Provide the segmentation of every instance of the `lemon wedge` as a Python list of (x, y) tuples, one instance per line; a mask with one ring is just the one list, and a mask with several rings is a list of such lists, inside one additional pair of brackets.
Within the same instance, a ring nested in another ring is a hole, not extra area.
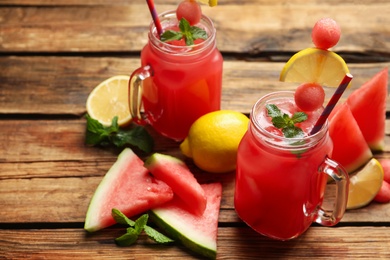
[(209, 5), (211, 7), (216, 6), (218, 4), (218, 0), (198, 0), (200, 3)]
[(286, 82), (309, 83), (317, 83), (323, 86), (330, 87), (338, 87), (338, 86), (344, 77), (349, 71), (348, 67), (343, 59), (339, 55), (332, 51), (315, 48), (308, 48), (298, 52), (290, 58), (283, 68), (280, 75), (280, 81)]
[(372, 158), (362, 169), (352, 176), (350, 177), (349, 192), (347, 205), (347, 209), (354, 209), (359, 208), (365, 206), (371, 202), (381, 188), (384, 177), (383, 169), (379, 161), (374, 158)]
[(118, 75), (107, 79), (94, 88), (88, 97), (86, 104), (86, 108), (88, 113), (90, 117), (98, 121), (105, 126), (110, 126), (113, 118), (118, 115), (118, 125), (121, 126), (127, 125), (131, 120), (131, 116), (129, 111), (128, 100), (128, 86), (129, 76), (123, 75)]

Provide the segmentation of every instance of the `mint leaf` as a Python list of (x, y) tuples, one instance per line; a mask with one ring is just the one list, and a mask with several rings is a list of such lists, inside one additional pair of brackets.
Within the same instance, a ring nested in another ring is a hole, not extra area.
[(283, 117), (283, 113), (281, 111), (276, 105), (272, 104), (268, 104), (266, 105), (267, 111), (269, 116), (273, 118), (276, 117)]
[(111, 133), (117, 131), (119, 128), (117, 122), (117, 118), (112, 119), (112, 125), (109, 127), (105, 127), (98, 121), (94, 119), (93, 119), (87, 114), (86, 116), (87, 122), (86, 143), (89, 145), (95, 145), (99, 144), (106, 145), (109, 143), (109, 137)]
[(120, 210), (113, 208), (111, 214), (115, 221), (120, 224), (126, 225), (126, 224), (132, 227), (133, 226), (135, 225), (135, 222), (131, 220), (124, 215)]
[(119, 129), (116, 133), (116, 134), (111, 136), (111, 139), (112, 143), (118, 147), (122, 147), (128, 144), (135, 146), (148, 153), (152, 151), (152, 147), (154, 146), (154, 140), (146, 130), (144, 127), (140, 126), (136, 126), (129, 130), (123, 130)]
[(144, 229), (145, 232), (149, 237), (150, 238), (156, 242), (161, 244), (165, 243), (169, 243), (174, 242), (174, 240), (168, 237), (152, 228), (146, 225)]
[(132, 228), (128, 228), (126, 233), (123, 235), (115, 239), (115, 243), (120, 246), (129, 246), (133, 244), (137, 241), (139, 235), (136, 231), (136, 230)]
[(88, 114), (86, 115), (87, 123), (86, 137), (85, 141), (87, 145), (91, 145), (93, 146), (97, 145), (106, 146), (112, 144), (120, 148), (126, 145), (136, 146), (143, 151), (148, 153), (152, 151), (154, 144), (154, 140), (146, 130), (143, 126), (134, 126), (130, 128), (122, 129), (118, 126), (118, 116), (114, 117), (112, 120), (111, 126), (108, 127), (104, 126), (98, 121), (92, 118)]
[(181, 32), (177, 32), (172, 30), (167, 30), (160, 36), (161, 41), (167, 42), (169, 41), (178, 40), (182, 39), (183, 35)]
[(285, 118), (281, 116), (277, 116), (277, 117), (272, 118), (272, 122), (274, 126), (280, 129), (281, 129), (287, 126), (286, 123), (286, 122)]
[(282, 129), (282, 131), (285, 137), (290, 138), (297, 138), (304, 137), (304, 133), (301, 128), (294, 126), (290, 126)]
[(194, 44), (194, 40), (195, 40), (192, 32), (197, 30), (195, 28), (201, 29), (197, 27), (192, 27), (191, 27), (188, 21), (184, 18), (183, 17), (180, 21), (179, 26), (180, 30), (182, 33), (185, 40), (187, 46), (195, 45)]
[(135, 226), (134, 227), (135, 229), (138, 233), (139, 234), (144, 230), (144, 226), (145, 227), (148, 220), (148, 214), (144, 214), (138, 218), (135, 222)]
[(127, 230), (127, 233), (115, 239), (116, 243), (121, 246), (128, 246), (134, 243), (138, 238), (139, 234), (143, 231), (153, 240), (158, 243), (170, 243), (175, 241), (154, 229), (146, 225), (149, 217), (148, 214), (144, 214), (135, 221), (133, 221), (125, 216), (120, 210), (113, 208), (111, 214), (116, 222), (120, 224), (126, 224), (130, 226)]
[(208, 36), (205, 30), (202, 29), (198, 27), (194, 26), (192, 26), (190, 30), (192, 34), (192, 38), (195, 40), (197, 39), (201, 39), (206, 40)]
[(291, 118), (288, 114), (282, 112), (276, 105), (272, 104), (267, 104), (266, 107), (268, 115), (272, 118), (272, 122), (275, 127), (282, 130), (283, 133), (286, 138), (297, 138), (304, 137), (304, 133), (302, 129), (294, 125), (297, 123), (300, 123), (306, 120), (307, 120), (307, 115), (303, 112), (295, 112)]
[(306, 121), (308, 117), (306, 116), (308, 115), (303, 112), (297, 112), (295, 113), (294, 113), (291, 119), (293, 122), (294, 123), (300, 123), (305, 121), (305, 119)]
[(207, 35), (206, 31), (199, 27), (195, 26), (191, 26), (188, 21), (184, 18), (180, 18), (182, 19), (179, 22), (179, 27), (180, 31), (179, 32), (171, 30), (167, 30), (161, 35), (160, 40), (166, 42), (175, 40), (179, 40), (183, 38), (184, 38), (186, 45), (189, 46), (194, 45), (194, 40), (199, 39), (207, 39), (208, 35)]

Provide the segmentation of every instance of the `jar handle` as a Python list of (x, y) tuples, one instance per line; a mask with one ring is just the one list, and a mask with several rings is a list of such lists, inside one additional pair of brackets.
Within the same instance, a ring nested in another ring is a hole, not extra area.
[(321, 171), (331, 177), (336, 183), (336, 194), (334, 206), (333, 210), (324, 210), (321, 206), (318, 210), (318, 214), (315, 222), (324, 226), (334, 226), (340, 221), (344, 214), (346, 207), (348, 199), (349, 178), (348, 174), (344, 168), (339, 164), (330, 158), (326, 157), (324, 162), (320, 168)]
[(129, 80), (128, 89), (128, 99), (130, 114), (133, 119), (135, 123), (143, 125), (146, 124), (146, 120), (141, 114), (142, 103), (143, 87), (143, 81), (147, 78), (153, 76), (153, 71), (150, 65), (146, 65), (148, 66), (141, 67), (135, 70), (131, 75)]

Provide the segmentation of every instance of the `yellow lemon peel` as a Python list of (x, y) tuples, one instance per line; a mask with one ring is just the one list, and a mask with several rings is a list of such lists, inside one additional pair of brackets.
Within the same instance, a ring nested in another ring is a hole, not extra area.
[(208, 172), (219, 173), (233, 171), (236, 166), (236, 161), (238, 145), (248, 128), (249, 118), (243, 114), (239, 112), (228, 110), (221, 110), (206, 114), (194, 122), (189, 131), (187, 138), (180, 144), (180, 148), (183, 154), (188, 157), (193, 159), (194, 163), (200, 168)]

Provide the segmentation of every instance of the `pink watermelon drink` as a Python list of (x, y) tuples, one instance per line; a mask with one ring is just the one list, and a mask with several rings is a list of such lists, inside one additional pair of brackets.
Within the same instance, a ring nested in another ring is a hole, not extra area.
[[(136, 122), (152, 124), (153, 128), (163, 135), (178, 141), (185, 138), (192, 123), (202, 115), (220, 109), (222, 81), (222, 68), (223, 58), (216, 46), (215, 38), (216, 34), (212, 21), (203, 14), (200, 21), (196, 26), (204, 30), (207, 34), (207, 39), (196, 39), (193, 45), (187, 46), (183, 39), (164, 42), (160, 40), (153, 22), (150, 27), (149, 41), (141, 53), (141, 63), (143, 67), (133, 73), (130, 83), (130, 110)], [(161, 24), (164, 31), (169, 30), (178, 31), (178, 22), (175, 11), (171, 11), (160, 15)], [(141, 102), (146, 116), (141, 119), (140, 112)]]
[[(266, 104), (273, 104), (286, 114), (291, 115), (299, 110), (294, 102), (293, 92), (276, 92), (268, 95), (261, 99), (254, 105), (251, 115), (251, 123), (238, 148), (235, 195), (234, 201), (236, 211), (240, 218), (256, 231), (272, 238), (283, 240), (294, 238), (305, 232), (314, 220), (323, 225), (333, 225), (339, 222), (344, 212), (347, 199), (347, 173), (335, 162), (329, 159), (331, 155), (333, 145), (328, 133), (326, 124), (317, 134), (307, 136), (323, 109), (307, 112), (307, 120), (299, 124), (304, 133), (302, 137), (286, 138), (281, 131), (273, 125), (266, 109)], [(330, 174), (334, 174), (340, 179), (337, 183), (338, 191), (334, 212), (327, 212), (328, 216), (324, 215), (321, 209), (327, 178), (325, 170)]]

